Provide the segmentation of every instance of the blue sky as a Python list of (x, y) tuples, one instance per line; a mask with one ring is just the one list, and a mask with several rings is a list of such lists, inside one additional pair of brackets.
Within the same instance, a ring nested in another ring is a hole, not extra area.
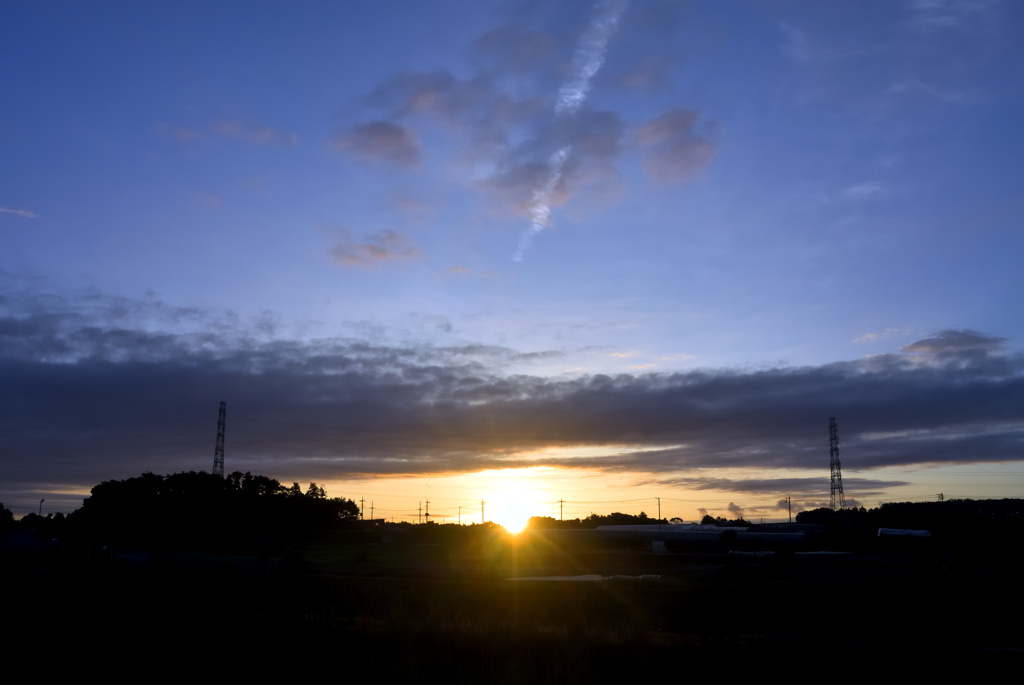
[[(5, 3), (0, 18), (0, 254), (7, 360), (48, 374), (94, 363), (192, 365), (274, 349), (314, 358), (327, 345), (363, 345), (380, 388), (393, 350), (415, 350), (417, 369), (467, 370), (495, 386), (526, 377), (533, 388), (611, 374), (659, 385), (688, 372), (741, 378), (889, 359), (906, 373), (972, 368), (1004, 391), (1018, 382), (1023, 317), (1019, 316), (1022, 194), (1020, 188), (1024, 8), (1015, 2), (936, 0), (897, 2), (603, 2), (182, 3)], [(135, 462), (55, 480), (56, 464), (25, 471), (35, 459), (9, 424), (9, 493), (68, 490), (141, 470)], [(354, 472), (325, 453), (316, 468), (276, 455), (264, 471), (344, 483)], [(543, 446), (501, 446), (477, 444), (443, 469), (472, 472), (481, 454)], [(586, 72), (584, 98), (570, 114), (558, 115), (559, 97)], [(571, 431), (544, 444), (605, 446), (624, 442)], [(186, 413), (230, 396), (230, 386), (180, 398)], [(550, 215), (519, 262), (512, 259), (539, 206)], [(985, 456), (986, 463), (1020, 458), (1019, 437)], [(1011, 430), (998, 407), (971, 430)], [(826, 407), (803, 419), (815, 427), (834, 412)], [(114, 427), (118, 403), (98, 400)], [(653, 467), (637, 462), (634, 479), (642, 484)], [(423, 420), (395, 431), (435, 431)], [(153, 335), (177, 342), (154, 351)], [(567, 151), (563, 168), (550, 162), (559, 149)], [(25, 397), (10, 390), (6, 401), (24, 405)], [(391, 471), (363, 466), (360, 477)], [(685, 435), (652, 443), (679, 446)], [(926, 430), (951, 430), (948, 418)], [(651, 447), (639, 433), (628, 444)], [(866, 418), (856, 435), (873, 434)], [(426, 395), (404, 400), (422, 408)]]

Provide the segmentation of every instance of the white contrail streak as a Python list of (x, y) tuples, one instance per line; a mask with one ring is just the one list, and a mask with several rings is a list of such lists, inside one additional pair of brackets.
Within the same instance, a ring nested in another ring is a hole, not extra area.
[[(587, 29), (578, 42), (572, 64), (572, 78), (560, 87), (555, 109), (555, 121), (574, 115), (584, 102), (589, 91), (591, 81), (603, 64), (608, 42), (628, 4), (628, 0), (602, 0), (595, 9), (595, 15)], [(531, 225), (522, 235), (518, 249), (513, 256), (514, 261), (521, 261), (533, 238), (547, 226), (550, 215), (550, 206), (554, 192), (562, 176), (565, 163), (573, 148), (568, 145), (555, 152), (548, 160), (548, 175), (545, 183), (535, 190), (530, 205)]]
[(550, 206), (553, 193), (556, 186), (561, 177), (564, 164), (571, 150), (571, 146), (566, 146), (555, 153), (548, 159), (548, 177), (544, 186), (535, 190), (530, 204), (531, 222), (530, 227), (525, 230), (521, 237), (518, 249), (513, 256), (514, 261), (521, 261), (525, 253), (531, 245), (534, 237), (547, 225), (550, 214)]
[(595, 9), (595, 16), (585, 33), (581, 36), (573, 58), (572, 68), (573, 78), (561, 87), (555, 110), (556, 118), (575, 113), (583, 103), (590, 88), (590, 81), (602, 66), (608, 42), (628, 4), (628, 0), (605, 0)]

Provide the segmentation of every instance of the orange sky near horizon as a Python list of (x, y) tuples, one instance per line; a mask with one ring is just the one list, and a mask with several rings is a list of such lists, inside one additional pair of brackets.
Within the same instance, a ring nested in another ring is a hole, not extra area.
[[(430, 519), (438, 523), (481, 523), (481, 499), (484, 519), (518, 530), (531, 515), (570, 519), (617, 512), (656, 517), (660, 500), (662, 518), (678, 517), (688, 522), (700, 520), (703, 510), (714, 516), (734, 518), (740, 513), (753, 522), (788, 521), (787, 510), (778, 504), (787, 494), (775, 492), (747, 492), (724, 489), (697, 489), (655, 482), (679, 475), (632, 472), (611, 473), (596, 469), (533, 467), (481, 471), (472, 473), (374, 477), (324, 481), (329, 496), (341, 496), (364, 502), (365, 518), (373, 517), (415, 522), (429, 506)], [(847, 477), (900, 480), (910, 484), (885, 489), (882, 493), (864, 497), (851, 487), (845, 487), (845, 497), (871, 509), (886, 501), (924, 501), (936, 498), (941, 491), (947, 499), (1020, 497), (1024, 471), (1019, 464), (1006, 464), (885, 469), (868, 472), (848, 471)], [(801, 510), (829, 504), (829, 473), (773, 470), (770, 477), (815, 478), (821, 481), (820, 493), (792, 493), (793, 516)], [(710, 469), (702, 473), (692, 472), (685, 475), (733, 479), (740, 482), (768, 474), (747, 469)]]

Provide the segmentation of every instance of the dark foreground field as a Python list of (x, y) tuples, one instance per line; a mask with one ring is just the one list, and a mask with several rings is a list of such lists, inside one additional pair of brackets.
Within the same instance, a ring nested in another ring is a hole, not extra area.
[[(731, 677), (740, 672), (759, 672), (762, 677), (822, 677), (831, 672), (842, 681), (879, 677), (897, 667), (914, 674), (1016, 667), (1024, 655), (1020, 570), (1015, 554), (997, 551), (952, 554), (938, 550), (871, 550), (848, 556), (739, 557), (712, 549), (657, 553), (630, 546), (552, 545), (550, 540), (515, 540), (492, 532), (475, 544), (409, 539), (381, 545), (373, 537), (312, 541), (296, 549), (257, 553), (150, 553), (122, 549), (90, 554), (88, 564), (66, 549), (64, 561), (38, 550), (5, 556), (3, 625), (7, 662), (30, 662), (40, 675), (59, 671), (147, 675), (175, 673), (261, 678), (362, 677), (458, 682), (628, 682), (669, 673), (674, 678)], [(658, 579), (613, 578), (596, 582), (511, 581), (509, 577), (581, 573), (610, 576), (657, 575)]]

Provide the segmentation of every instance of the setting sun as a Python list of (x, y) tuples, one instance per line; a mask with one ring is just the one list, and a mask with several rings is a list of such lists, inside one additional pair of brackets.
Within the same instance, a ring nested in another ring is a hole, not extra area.
[(499, 524), (511, 533), (518, 533), (525, 528), (531, 516), (535, 515), (529, 503), (515, 499), (504, 501), (497, 501), (494, 506), (494, 515), (489, 518)]

